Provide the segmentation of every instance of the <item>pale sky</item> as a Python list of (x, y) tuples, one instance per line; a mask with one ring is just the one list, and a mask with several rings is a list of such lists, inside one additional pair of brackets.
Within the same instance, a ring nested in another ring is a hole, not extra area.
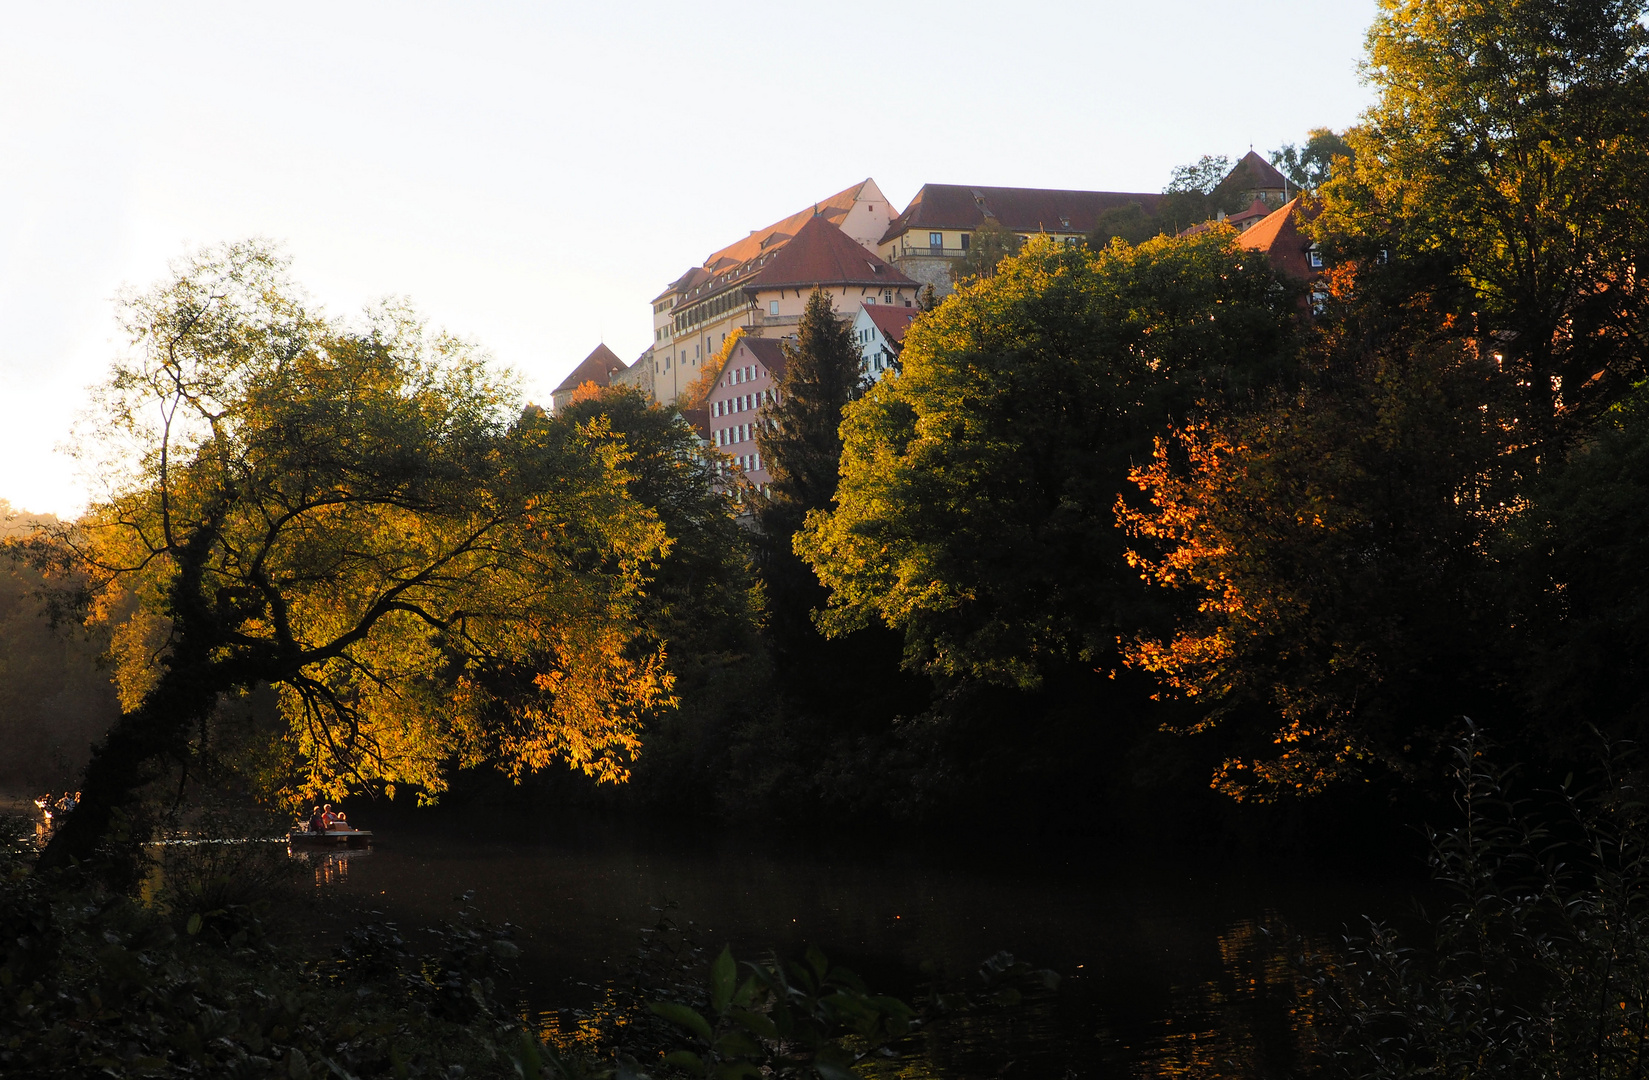
[(1346, 127), (1371, 100), (1356, 71), (1376, 0), (1226, 0), (813, 3), (306, 3), (0, 3), (0, 479), (0, 496), (20, 508), (74, 515), (84, 490), (62, 444), (117, 347), (113, 299), (120, 288), (157, 282), (171, 259), (202, 245), (257, 236), (277, 240), (293, 259), (292, 273), (330, 313), (350, 315), (381, 295), (408, 295), (435, 324), (478, 342), (520, 373), (538, 400), (601, 340), (631, 362), (651, 341), (650, 297), (711, 251), (868, 176), (901, 209), (924, 182), (1158, 192), (1174, 166), (1208, 153), (1268, 152), (1318, 126)]

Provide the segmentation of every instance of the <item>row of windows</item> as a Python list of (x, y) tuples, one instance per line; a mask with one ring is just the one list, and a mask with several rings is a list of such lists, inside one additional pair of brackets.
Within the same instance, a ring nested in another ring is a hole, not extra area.
[(753, 440), (753, 425), (747, 423), (716, 430), (714, 434), (716, 447), (722, 447)]
[[(944, 248), (944, 234), (941, 232), (930, 232), (929, 237), (929, 241), (930, 247), (939, 248)], [(960, 236), (960, 247), (962, 251), (968, 251), (970, 248), (970, 243), (971, 235), (963, 232)]]
[(736, 308), (747, 307), (748, 303), (741, 290), (730, 290), (702, 304), (697, 305), (677, 317), (674, 321), (675, 332), (679, 333), (684, 329), (716, 318)]
[(764, 403), (770, 403), (775, 399), (774, 390), (769, 389), (752, 394), (740, 395), (733, 398), (718, 400), (712, 403), (712, 416), (718, 417), (755, 409)]
[(723, 380), (723, 386), (728, 387), (750, 381), (764, 373), (759, 365), (747, 365), (731, 369)]

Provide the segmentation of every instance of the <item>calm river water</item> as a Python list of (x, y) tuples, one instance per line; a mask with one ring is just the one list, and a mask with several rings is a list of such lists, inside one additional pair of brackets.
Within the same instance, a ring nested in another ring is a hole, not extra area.
[(859, 849), (596, 821), (475, 821), (379, 828), (376, 849), (362, 857), (316, 863), (317, 888), (414, 925), (452, 918), (467, 889), (485, 918), (516, 924), (526, 980), (524, 1007), (549, 1031), (575, 1032), (579, 1010), (594, 1008), (635, 950), (639, 928), (655, 922), (654, 908), (671, 902), (713, 952), (729, 943), (736, 956), (754, 959), (770, 949), (796, 956), (810, 942), (866, 977), (873, 990), (908, 995), (921, 991), (924, 961), (963, 977), (1000, 949), (1064, 977), (1058, 991), (1011, 1008), (933, 1024), (914, 1044), (909, 1058), (880, 1075), (910, 1077), (1279, 1077), (1293, 1074), (1310, 1039), (1309, 1009), (1277, 936), (1295, 932), (1318, 944), (1334, 941), (1364, 913), (1386, 918), (1406, 911), (1414, 886), (1237, 872), (1001, 847)]

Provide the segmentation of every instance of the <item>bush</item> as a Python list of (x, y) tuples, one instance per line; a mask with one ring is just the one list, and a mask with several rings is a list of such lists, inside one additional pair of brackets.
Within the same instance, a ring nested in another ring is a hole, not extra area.
[(1429, 922), (1429, 941), (1416, 942), (1386, 925), (1371, 922), (1368, 937), (1348, 942), (1344, 954), (1318, 969), (1323, 1006), (1317, 1016), (1330, 1027), (1329, 1069), (1340, 1075), (1359, 1077), (1622, 1077), (1643, 1075), (1649, 1040), (1649, 828), (1640, 778), (1623, 767), (1619, 751), (1606, 753), (1597, 787), (1579, 792), (1567, 780), (1545, 809), (1511, 795), (1508, 772), (1491, 763), (1486, 742), (1474, 728), (1455, 759), (1464, 823), (1431, 839), (1435, 880), (1453, 894), (1447, 908)]

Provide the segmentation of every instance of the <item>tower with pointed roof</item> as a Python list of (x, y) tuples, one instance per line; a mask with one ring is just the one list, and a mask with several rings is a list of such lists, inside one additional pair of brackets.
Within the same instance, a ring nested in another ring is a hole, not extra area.
[(578, 388), (588, 382), (603, 387), (611, 385), (614, 375), (626, 371), (627, 365), (603, 343), (598, 345), (551, 393), (551, 412), (558, 412), (564, 407)]

